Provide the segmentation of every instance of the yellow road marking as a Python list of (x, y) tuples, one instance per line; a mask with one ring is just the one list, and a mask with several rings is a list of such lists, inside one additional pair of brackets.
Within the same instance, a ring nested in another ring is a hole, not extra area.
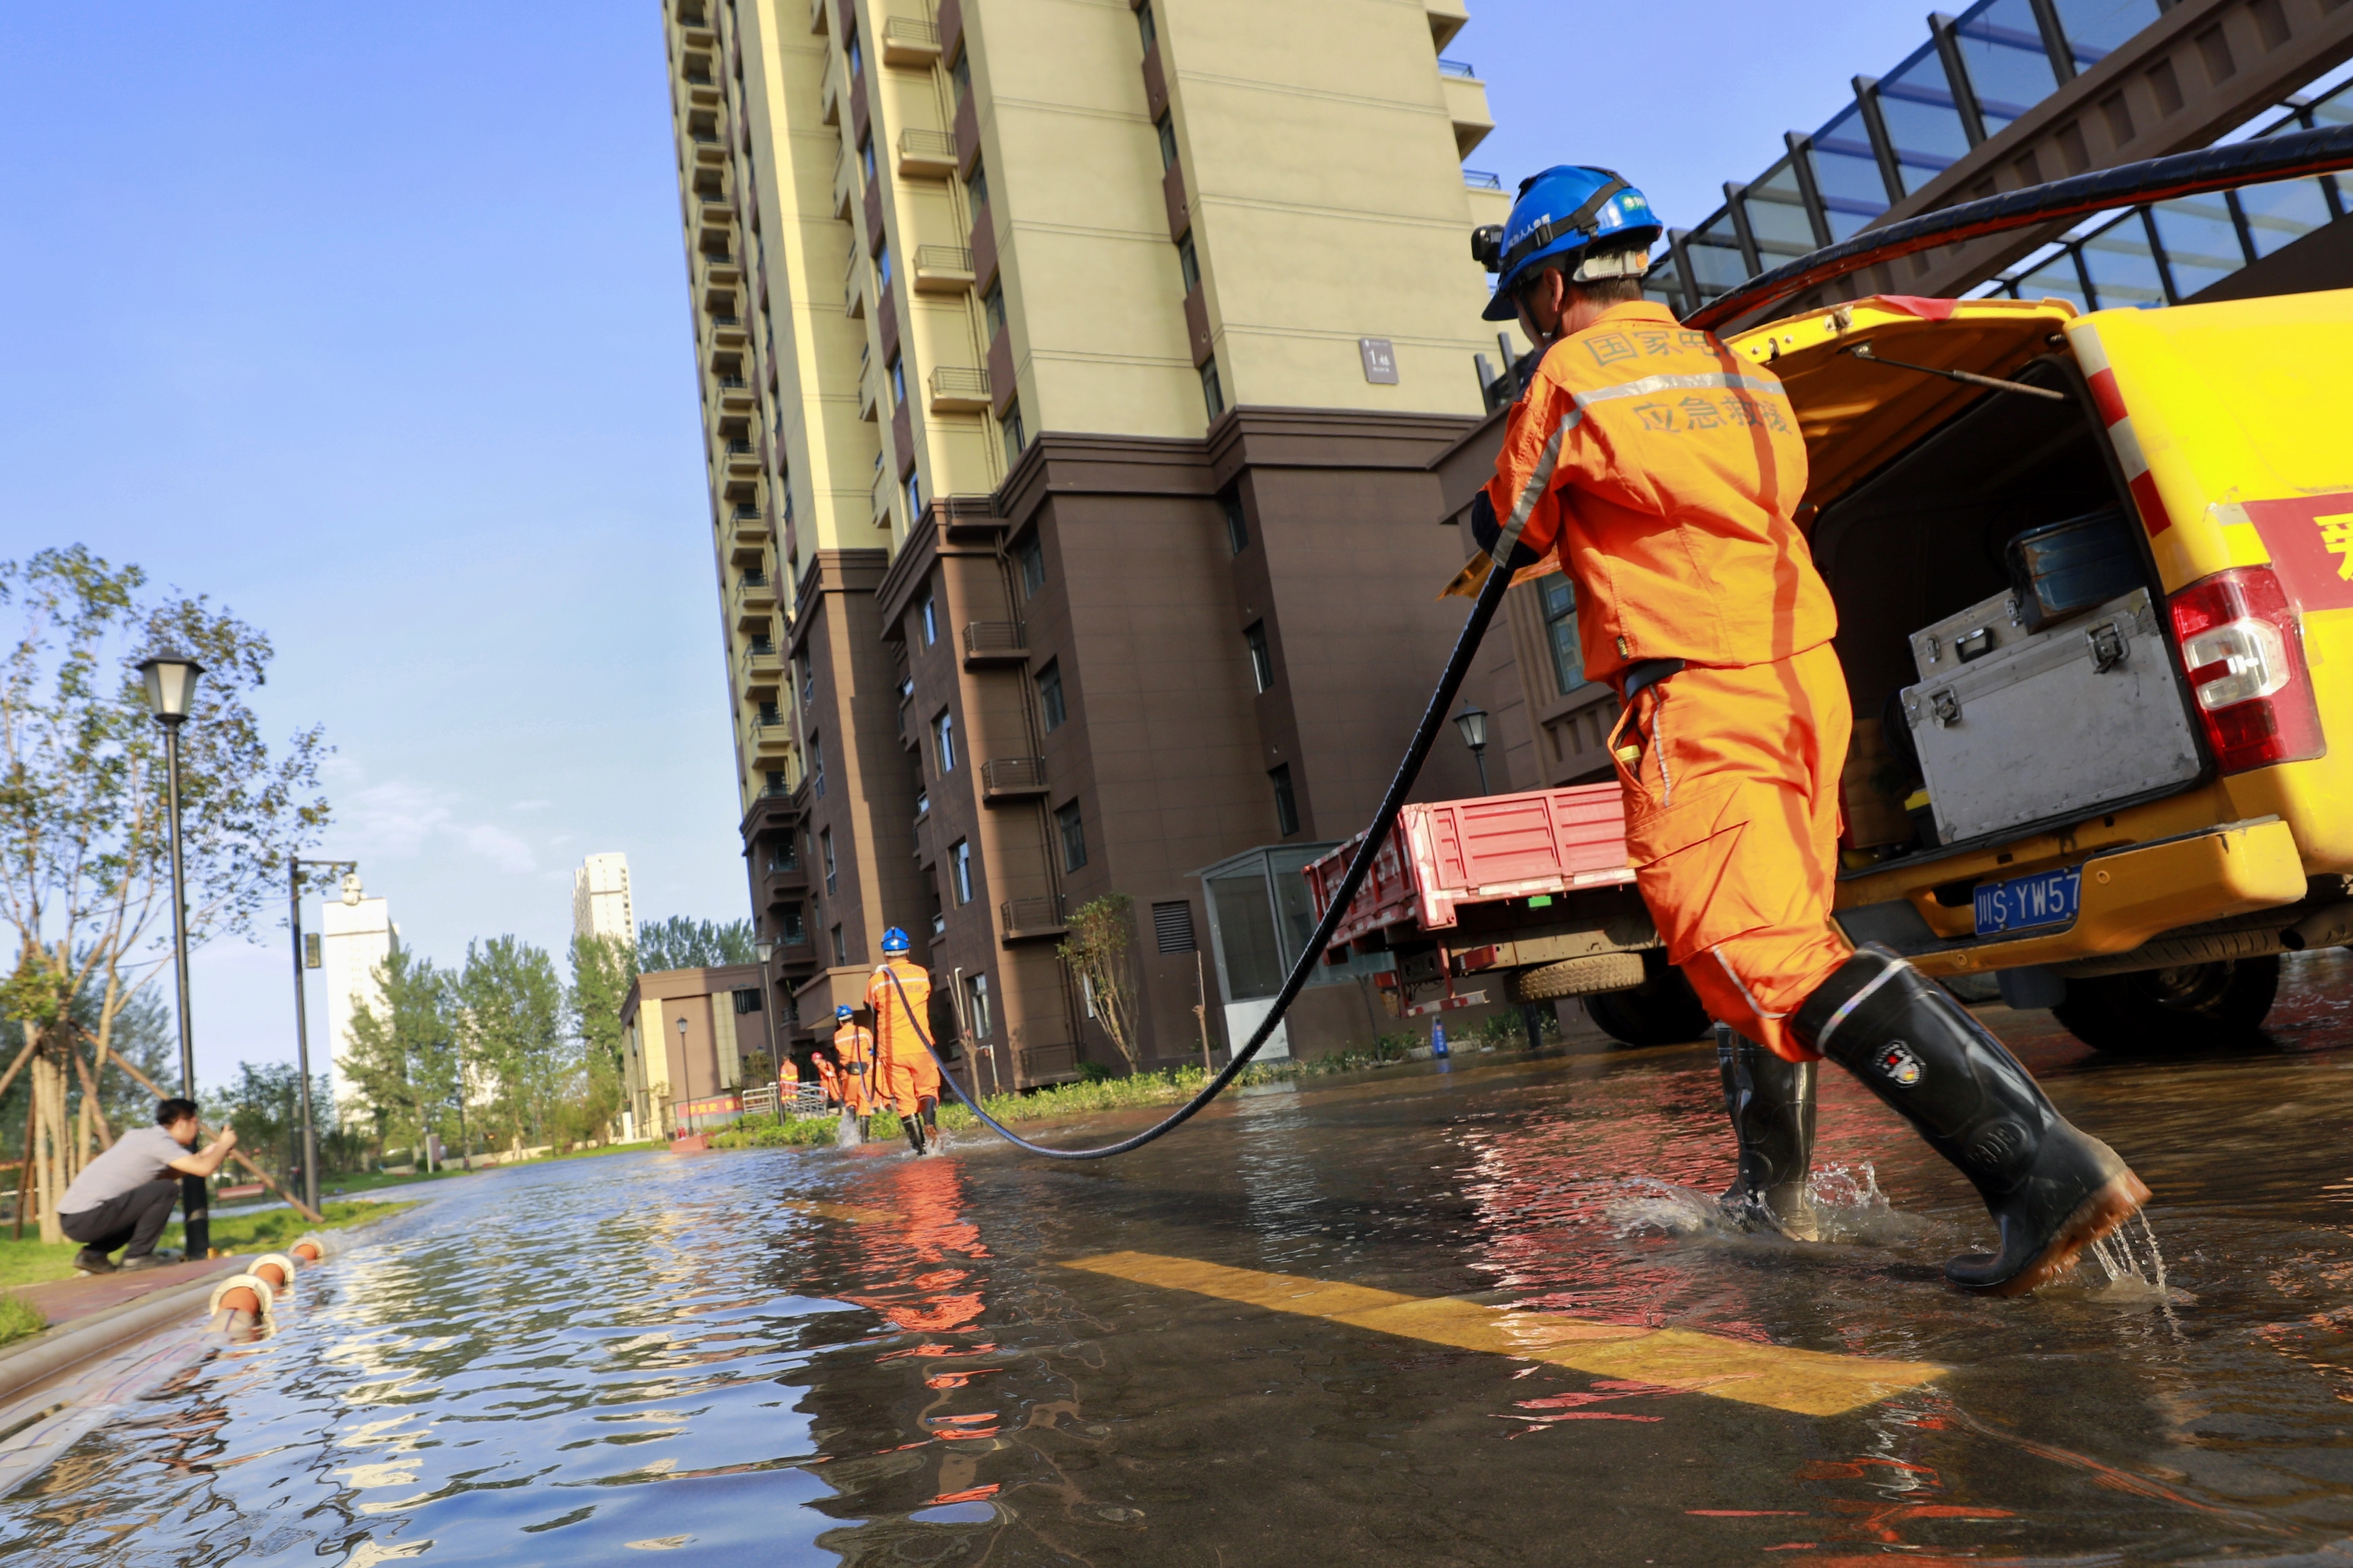
[(787, 1200), (781, 1205), (786, 1209), (820, 1217), (857, 1223), (883, 1223), (902, 1220), (905, 1216), (895, 1211), (813, 1200)]
[(1452, 1298), (1424, 1299), (1342, 1283), (1228, 1268), (1190, 1260), (1124, 1251), (1074, 1261), (1064, 1266), (1142, 1283), (1453, 1347), (1545, 1362), (1596, 1375), (1642, 1382), (1807, 1415), (1829, 1416), (1861, 1408), (1936, 1379), (1949, 1369), (1934, 1363), (1881, 1360), (1757, 1343), (1683, 1330), (1657, 1330), (1514, 1310)]

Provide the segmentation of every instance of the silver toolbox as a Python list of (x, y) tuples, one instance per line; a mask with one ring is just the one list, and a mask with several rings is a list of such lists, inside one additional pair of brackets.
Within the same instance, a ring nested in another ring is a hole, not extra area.
[[(2172, 648), (2145, 587), (2039, 633), (2028, 633), (2010, 619), (2007, 594), (1914, 637), (1926, 679), (1902, 692), (1902, 701), (1942, 843), (1953, 843), (2070, 814), (2088, 815), (2104, 805), (2194, 781), (2202, 764), (2172, 667)], [(1927, 661), (1925, 638), (1938, 637), (1940, 658)]]
[(2012, 590), (2006, 590), (1999, 595), (1947, 617), (1913, 634), (1910, 640), (1916, 670), (1924, 681), (1952, 673), (1963, 666), (2026, 640), (2031, 635), (2024, 629)]

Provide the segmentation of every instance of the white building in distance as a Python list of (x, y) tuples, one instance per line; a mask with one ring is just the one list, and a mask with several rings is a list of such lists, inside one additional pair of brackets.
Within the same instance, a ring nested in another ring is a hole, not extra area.
[(575, 937), (611, 936), (634, 944), (636, 929), (626, 855), (617, 852), (589, 855), (575, 871), (573, 912)]
[[(321, 963), (327, 990), (327, 1018), (331, 1061), (339, 1061), (354, 1048), (351, 1023), (362, 1009), (381, 1009), (385, 1004), (379, 973), (397, 929), (389, 919), (387, 900), (360, 897), (360, 880), (354, 872), (343, 878), (343, 898), (321, 900)], [(347, 1117), (355, 1114), (339, 1074), (334, 1081), (338, 1110)]]

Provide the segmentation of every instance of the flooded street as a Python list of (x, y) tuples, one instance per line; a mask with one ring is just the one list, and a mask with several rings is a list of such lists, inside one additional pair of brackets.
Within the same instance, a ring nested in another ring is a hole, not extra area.
[[(1817, 1166), (1846, 1240), (1806, 1247), (1723, 1232), (1687, 1190), (1723, 1187), (1732, 1161), (1711, 1048), (1454, 1059), (1238, 1097), (1134, 1157), (1051, 1169), (968, 1134), (948, 1158), (916, 1162), (899, 1150), (624, 1156), (555, 1163), (466, 1181), (306, 1277), (274, 1335), (194, 1367), (0, 1505), (0, 1550), (27, 1563), (632, 1563), (668, 1549), (712, 1561), (888, 1563), (2348, 1563), (2353, 1526), (2353, 960), (2339, 952), (2291, 963), (2266, 1046), (2159, 1064), (2095, 1058), (2038, 1014), (1987, 1013), (2071, 1118), (2116, 1144), (2157, 1192), (2137, 1276), (2094, 1268), (2032, 1300), (1970, 1300), (1941, 1284), (1942, 1259), (1990, 1232), (1965, 1184), (1835, 1070), (1826, 1074)], [(1147, 1120), (1137, 1114), (1059, 1133), (1089, 1143)]]

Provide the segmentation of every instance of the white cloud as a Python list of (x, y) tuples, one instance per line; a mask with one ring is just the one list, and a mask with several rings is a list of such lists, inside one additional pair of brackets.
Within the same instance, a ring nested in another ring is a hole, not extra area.
[(535, 869), (535, 858), (530, 846), (518, 837), (501, 827), (485, 824), (470, 826), (458, 830), (468, 848), (480, 857), (490, 861), (501, 870), (512, 874), (520, 874)]
[(336, 757), (324, 765), (337, 823), (330, 832), (337, 847), (364, 862), (415, 859), (427, 853), (438, 838), (452, 838), (472, 855), (510, 875), (536, 869), (536, 856), (527, 841), (495, 823), (461, 820), (462, 797), (455, 792), (405, 779), (365, 783), (365, 769), (347, 758)]

